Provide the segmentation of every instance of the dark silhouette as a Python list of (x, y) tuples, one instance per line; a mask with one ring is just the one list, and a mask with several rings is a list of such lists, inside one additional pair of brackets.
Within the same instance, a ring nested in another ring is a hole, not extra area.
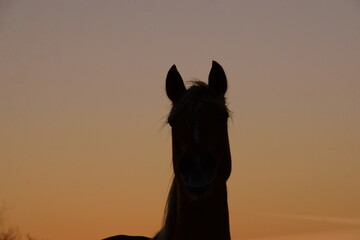
[[(227, 82), (224, 70), (217, 62), (213, 61), (208, 84), (196, 80), (191, 87), (186, 90), (183, 80), (174, 64), (169, 71), (166, 80), (166, 92), (173, 105), (167, 121), (172, 128), (173, 169), (174, 175), (165, 210), (165, 215), (162, 228), (152, 239), (161, 240), (230, 240), (229, 217), (228, 210), (226, 182), (231, 172), (231, 157), (227, 129), (227, 121), (229, 114), (224, 96), (227, 89)], [(105, 240), (142, 240), (151, 238), (120, 235)]]
[(140, 236), (133, 236), (121, 235), (117, 235), (119, 236), (115, 236), (104, 239), (102, 240), (147, 240), (151, 238)]

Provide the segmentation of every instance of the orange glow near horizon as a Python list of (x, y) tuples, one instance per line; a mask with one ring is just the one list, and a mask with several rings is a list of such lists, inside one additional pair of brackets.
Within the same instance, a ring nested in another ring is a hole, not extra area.
[(232, 240), (332, 240), (360, 240), (360, 67), (360, 4), (356, 1), (319, 0), (314, 2), (292, 1), (189, 1), (169, 2), (164, 0), (146, 1), (28, 1), (0, 1), (0, 202), (4, 203), (6, 223), (19, 227), (21, 232), (40, 239), (59, 240), (99, 239), (118, 234), (152, 236), (160, 229), (167, 195), (172, 176), (170, 128), (164, 123), (171, 104), (165, 93), (165, 76), (170, 67), (175, 63), (185, 80), (199, 79), (206, 81), (213, 59), (223, 66), (229, 81), (228, 101), (232, 116), (229, 125), (233, 170), (228, 185)]

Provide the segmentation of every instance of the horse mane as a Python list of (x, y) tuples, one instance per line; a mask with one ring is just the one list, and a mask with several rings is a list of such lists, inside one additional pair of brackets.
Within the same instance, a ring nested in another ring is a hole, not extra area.
[(157, 233), (153, 239), (156, 240), (162, 240), (169, 239), (169, 236), (168, 236), (172, 229), (171, 228), (176, 225), (175, 224), (177, 205), (176, 207), (177, 200), (176, 202), (177, 196), (177, 186), (175, 178), (173, 178), (171, 186), (169, 192), (164, 211), (163, 225), (161, 230)]

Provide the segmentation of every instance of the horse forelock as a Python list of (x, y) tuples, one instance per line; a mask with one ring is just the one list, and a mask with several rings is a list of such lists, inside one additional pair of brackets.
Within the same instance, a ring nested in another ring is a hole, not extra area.
[(169, 123), (182, 111), (188, 107), (192, 108), (189, 110), (193, 111), (197, 109), (198, 104), (202, 102), (214, 104), (224, 108), (224, 110), (230, 113), (227, 107), (225, 97), (219, 95), (214, 91), (205, 83), (201, 81), (195, 80), (197, 81), (192, 81), (193, 84), (177, 102), (173, 104), (172, 108), (168, 116), (167, 121)]

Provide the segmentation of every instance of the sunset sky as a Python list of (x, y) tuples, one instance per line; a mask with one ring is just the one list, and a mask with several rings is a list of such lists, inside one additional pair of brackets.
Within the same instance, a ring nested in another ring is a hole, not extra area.
[(360, 240), (360, 0), (221, 0), (79, 0), (65, 1), (43, 0), (0, 0), (0, 204), (5, 210), (6, 224), (19, 227), (21, 232), (49, 240), (96, 240), (116, 234), (141, 235), (151, 236), (160, 229), (166, 199), (172, 175), (170, 127), (164, 124), (170, 107), (164, 88), (167, 71), (174, 63), (185, 80), (200, 79), (206, 81), (213, 59), (222, 65), (228, 77), (228, 105), (233, 114), (229, 125), (233, 170), (228, 185), (232, 240)]

